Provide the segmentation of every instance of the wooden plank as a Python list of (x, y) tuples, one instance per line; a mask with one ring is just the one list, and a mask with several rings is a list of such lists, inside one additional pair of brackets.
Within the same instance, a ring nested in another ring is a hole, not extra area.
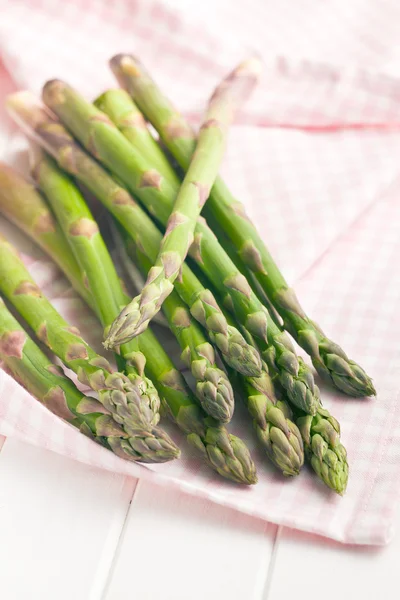
[(107, 591), (104, 600), (119, 600), (125, 597), (127, 590), (132, 590), (131, 597), (146, 600), (161, 598), (165, 600), (219, 600), (223, 598), (257, 600), (262, 596), (276, 532), (276, 527), (259, 520), (199, 498), (171, 489), (140, 481), (137, 487), (121, 541)]
[(394, 590), (395, 582), (394, 575), (397, 571), (400, 551), (400, 530), (390, 545), (383, 547), (347, 546), (325, 539), (288, 529), (283, 527), (277, 537), (272, 571), (269, 576), (269, 583), (262, 598), (264, 600), (285, 600), (292, 598), (303, 600), (320, 596), (325, 600), (337, 600), (337, 598), (350, 598), (368, 600), (396, 598), (400, 595)]
[(135, 486), (135, 480), (90, 467), (48, 451), (24, 444), (8, 438), (0, 454), (0, 569), (1, 595), (8, 600), (25, 600), (29, 598), (39, 598), (43, 600), (100, 600)]

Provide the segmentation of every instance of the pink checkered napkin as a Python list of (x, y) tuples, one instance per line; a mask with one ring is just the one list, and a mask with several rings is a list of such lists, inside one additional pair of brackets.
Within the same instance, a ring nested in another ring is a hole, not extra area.
[[(400, 249), (399, 227), (400, 219), (400, 78), (400, 62), (392, 49), (397, 47), (399, 10), (396, 2), (359, 1), (350, 12), (347, 0), (268, 3), (261, 0), (231, 3), (213, 0), (213, 19), (206, 28), (203, 23), (208, 2), (198, 3), (187, 16), (160, 3), (128, 0), (113, 4), (105, 1), (15, 0), (11, 3), (0, 0), (0, 47), (5, 65), (18, 84), (39, 91), (45, 80), (57, 76), (82, 89), (91, 98), (114, 82), (107, 68), (107, 59), (116, 52), (131, 51), (139, 54), (165, 90), (195, 121), (208, 94), (219, 78), (252, 48), (265, 57), (266, 73), (262, 84), (233, 129), (223, 171), (234, 192), (242, 199), (289, 280), (294, 283), (305, 309), (372, 375), (379, 394), (375, 400), (353, 400), (322, 386), (323, 402), (341, 422), (343, 443), (347, 446), (352, 473), (344, 499), (331, 494), (307, 469), (294, 481), (285, 481), (268, 465), (257, 448), (242, 407), (238, 406), (231, 430), (246, 440), (258, 465), (259, 485), (244, 490), (217, 477), (191, 454), (179, 431), (167, 424), (168, 429), (182, 449), (182, 460), (158, 466), (131, 465), (98, 447), (44, 409), (3, 372), (0, 377), (0, 435), (15, 436), (98, 467), (164, 482), (276, 523), (328, 536), (346, 543), (383, 544), (390, 540), (395, 506), (399, 497), (400, 453), (399, 351)], [(23, 248), (29, 269), (60, 311), (99, 345), (102, 332), (56, 270), (39, 251), (24, 240)], [(21, 238), (1, 219), (0, 227), (21, 245)]]

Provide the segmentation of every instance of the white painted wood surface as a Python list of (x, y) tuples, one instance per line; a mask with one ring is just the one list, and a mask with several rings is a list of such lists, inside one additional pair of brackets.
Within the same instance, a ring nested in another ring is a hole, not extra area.
[(105, 600), (118, 600), (123, 597), (126, 586), (126, 573), (132, 572), (132, 565), (141, 565), (135, 570), (134, 578), (141, 600), (152, 600), (158, 598), (165, 600), (193, 600), (231, 598), (257, 600), (263, 597), (265, 578), (272, 554), (277, 527), (262, 521), (219, 506), (211, 502), (158, 486), (139, 481), (136, 489)]
[(287, 600), (291, 598), (302, 600), (320, 597), (326, 600), (349, 599), (376, 600), (396, 600), (400, 595), (398, 588), (398, 569), (400, 549), (400, 532), (398, 532), (391, 544), (382, 548), (346, 546), (324, 539), (310, 536), (304, 533), (282, 528), (277, 537), (275, 547), (275, 558), (268, 593), (261, 600)]
[(136, 481), (75, 462), (56, 454), (12, 440), (6, 440), (0, 454), (0, 574), (1, 596), (10, 600), (28, 598), (67, 600), (74, 599), (85, 600), (101, 598), (119, 539)]
[(317, 589), (322, 589), (324, 600), (363, 598), (364, 600), (397, 598), (392, 589), (397, 580), (397, 567), (400, 548), (400, 534), (386, 549), (351, 548), (266, 523), (168, 488), (96, 470), (55, 454), (8, 439), (0, 452), (0, 569), (1, 597), (7, 600), (124, 600), (128, 598), (144, 600), (275, 600), (309, 600)]

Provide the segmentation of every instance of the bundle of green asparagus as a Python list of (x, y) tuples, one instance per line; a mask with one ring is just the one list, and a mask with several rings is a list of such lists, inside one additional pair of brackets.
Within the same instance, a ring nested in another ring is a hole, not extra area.
[[(68, 278), (75, 289), (85, 298), (87, 288), (81, 285), (84, 273), (68, 247), (68, 241), (72, 248), (85, 240), (76, 241), (69, 226), (72, 221), (93, 218), (79, 191), (70, 179), (58, 169), (50, 159), (38, 161), (38, 155), (35, 151), (34, 175), (47, 191), (49, 202), (54, 201), (60, 221), (60, 226), (55, 220), (44, 199), (33, 187), (14, 171), (5, 165), (0, 164), (0, 212), (37, 242), (53, 259)], [(138, 337), (139, 347), (146, 359), (144, 369), (156, 387), (166, 411), (186, 435), (187, 439), (209, 466), (225, 477), (239, 483), (253, 484), (257, 481), (255, 468), (245, 444), (237, 437), (228, 433), (222, 424), (203, 413), (178, 370), (174, 366), (156, 337), (150, 330)], [(152, 462), (160, 462), (158, 442), (154, 439)], [(97, 296), (92, 295), (90, 305), (93, 310), (103, 301)], [(123, 351), (129, 345), (122, 345), (121, 349), (123, 357), (129, 367), (130, 354)], [(27, 279), (29, 275), (19, 260), (18, 265), (23, 270)], [(138, 446), (139, 440), (135, 437), (131, 442)], [(90, 267), (96, 271), (96, 264), (93, 260)], [(4, 274), (8, 266), (4, 263)], [(148, 451), (144, 457), (150, 459)], [(148, 435), (145, 442), (150, 443)], [(91, 251), (95, 256), (95, 247)], [(160, 430), (158, 436), (165, 433)]]
[[(296, 352), (290, 336), (306, 350), (319, 374), (347, 395), (363, 397), (376, 394), (369, 376), (305, 314), (247, 215), (218, 176), (230, 122), (259, 79), (262, 64), (254, 57), (237, 66), (216, 88), (209, 101), (198, 136), (164, 96), (138, 60), (127, 54), (112, 58), (111, 67), (123, 89), (107, 90), (91, 104), (66, 83), (53, 79), (43, 87), (43, 104), (26, 91), (10, 95), (6, 109), (33, 142), (31, 174), (39, 190), (5, 165), (0, 165), (0, 212), (30, 236), (54, 260), (104, 326), (104, 347), (115, 351), (119, 371), (114, 371), (106, 359), (96, 354), (74, 328), (64, 321), (41, 292), (8, 242), (0, 239), (0, 289), (38, 336), (85, 383), (97, 392), (98, 400), (83, 398), (68, 379), (61, 377), (2, 304), (0, 308), (0, 351), (5, 363), (33, 394), (60, 415), (120, 455), (132, 460), (160, 462), (178, 457), (179, 450), (159, 425), (159, 403), (210, 467), (221, 475), (238, 483), (252, 484), (257, 481), (255, 467), (245, 443), (225, 429), (235, 413), (234, 391), (244, 400), (258, 442), (268, 460), (285, 476), (298, 476), (305, 458), (321, 481), (339, 494), (345, 493), (348, 477), (348, 463), (337, 420), (323, 407), (312, 369)], [(109, 249), (77, 184), (89, 190), (109, 212), (107, 235), (112, 231), (112, 244), (144, 279), (138, 296), (130, 300), (110, 256)], [(161, 309), (180, 350), (180, 357), (191, 375), (192, 391), (148, 325)], [(175, 171), (171, 155), (183, 171)]]

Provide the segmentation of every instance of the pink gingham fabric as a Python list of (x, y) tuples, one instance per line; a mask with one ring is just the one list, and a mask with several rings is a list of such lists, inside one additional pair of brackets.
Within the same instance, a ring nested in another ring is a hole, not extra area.
[[(294, 285), (305, 308), (354, 360), (360, 362), (374, 379), (379, 395), (375, 399), (359, 400), (344, 397), (321, 384), (323, 402), (340, 421), (351, 468), (349, 486), (344, 499), (336, 496), (321, 485), (307, 468), (296, 480), (284, 481), (259, 452), (242, 406), (238, 406), (230, 429), (247, 441), (258, 467), (259, 484), (244, 490), (217, 477), (192, 455), (178, 429), (165, 425), (182, 450), (182, 459), (165, 465), (145, 466), (129, 464), (96, 445), (47, 411), (5, 373), (0, 373), (0, 432), (101, 468), (158, 481), (270, 521), (355, 544), (386, 544), (392, 536), (395, 510), (400, 490), (400, 386), (397, 380), (400, 369), (400, 235), (400, 40), (398, 3), (378, 0), (280, 1), (251, 0), (232, 2), (221, 0), (188, 4), (177, 0), (168, 3), (139, 0), (68, 0), (0, 0), (0, 50), (3, 62), (2, 92), (14, 85), (39, 92), (46, 79), (59, 76), (80, 89), (90, 98), (115, 83), (106, 65), (109, 57), (124, 50), (138, 54), (176, 104), (196, 123), (208, 95), (221, 76), (249, 52), (257, 51), (265, 61), (265, 78), (232, 129), (223, 172), (233, 190), (244, 203), (290, 282)], [(20, 246), (31, 272), (62, 313), (86, 333), (89, 341), (100, 348), (101, 330), (48, 258), (1, 219), (0, 229)], [(12, 164), (23, 143), (15, 136), (2, 157)]]

